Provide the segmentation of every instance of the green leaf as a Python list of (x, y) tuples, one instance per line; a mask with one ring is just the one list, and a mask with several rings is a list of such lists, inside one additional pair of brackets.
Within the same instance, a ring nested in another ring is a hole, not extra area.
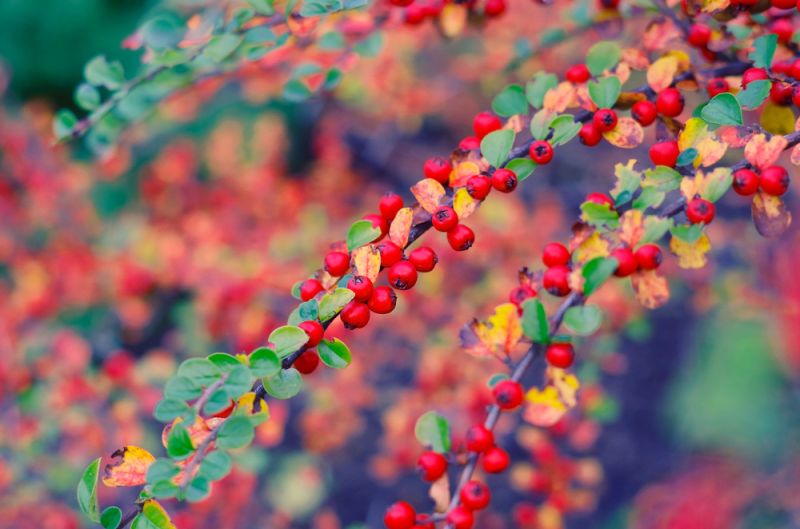
[(614, 229), (618, 224), (619, 214), (607, 204), (600, 204), (587, 201), (581, 205), (582, 214), (581, 219), (591, 225), (596, 227), (607, 226)]
[(585, 280), (583, 290), (586, 297), (590, 295), (607, 279), (614, 273), (618, 265), (617, 259), (612, 257), (597, 257), (586, 263), (582, 270), (582, 274)]
[(103, 86), (111, 90), (115, 90), (121, 87), (125, 80), (122, 65), (117, 61), (109, 63), (104, 56), (97, 56), (87, 63), (84, 69), (84, 75), (88, 83), (95, 86)]
[(716, 94), (701, 111), (701, 118), (708, 123), (719, 125), (743, 125), (743, 120), (742, 109), (740, 103), (733, 94), (725, 93)]
[(449, 452), (451, 446), (450, 427), (446, 418), (433, 411), (429, 411), (419, 417), (415, 425), (415, 436), (421, 445), (428, 446), (434, 451), (440, 453), (445, 453)]
[(171, 481), (164, 480), (153, 483), (150, 489), (151, 492), (154, 497), (160, 499), (168, 499), (176, 497), (180, 492), (179, 487)]
[(655, 187), (647, 187), (642, 189), (642, 190), (638, 197), (633, 201), (632, 205), (633, 209), (637, 209), (643, 211), (649, 208), (659, 206), (663, 201), (665, 197), (665, 193), (659, 190)]
[(283, 91), (283, 98), (292, 102), (300, 102), (306, 100), (313, 94), (305, 83), (297, 79), (291, 79), (285, 83)]
[(575, 123), (572, 115), (562, 115), (564, 116), (559, 116), (552, 120), (549, 126), (554, 131), (549, 141), (553, 147), (565, 144), (572, 140), (579, 132), (582, 126), (580, 123)]
[(188, 502), (198, 502), (208, 497), (210, 493), (210, 482), (206, 477), (198, 475), (192, 479), (185, 491), (185, 497)]
[(589, 81), (588, 86), (589, 95), (594, 103), (600, 108), (612, 108), (618, 99), (621, 89), (621, 84), (619, 78), (613, 76), (602, 78), (598, 81)]
[(317, 41), (317, 46), (325, 50), (338, 50), (343, 48), (346, 44), (345, 40), (341, 33), (336, 31), (329, 31), (321, 36)]
[(523, 313), (521, 325), (524, 335), (534, 342), (545, 344), (549, 343), (550, 338), (549, 323), (545, 309), (541, 301), (535, 298), (528, 298), (522, 305)]
[(221, 450), (217, 450), (207, 454), (201, 463), (199, 469), (199, 474), (210, 480), (219, 480), (226, 476), (230, 471), (232, 467), (232, 461), (230, 456), (225, 452)]
[(373, 226), (372, 222), (368, 220), (360, 220), (353, 223), (350, 228), (347, 235), (347, 245), (348, 251), (352, 251), (358, 248), (376, 240), (381, 234), (380, 228)]
[(492, 100), (492, 108), (495, 113), (501, 116), (506, 117), (512, 116), (518, 114), (527, 114), (528, 110), (528, 102), (523, 89), (520, 85), (513, 84), (506, 87)]
[(535, 140), (540, 140), (545, 139), (548, 135), (550, 131), (549, 127), (552, 115), (550, 112), (543, 109), (535, 113), (531, 120), (530, 127), (531, 134)]
[(220, 370), (207, 358), (190, 358), (181, 363), (178, 369), (177, 375), (191, 379), (197, 384), (201, 386), (209, 386), (219, 378), (221, 374)]
[(633, 168), (633, 164), (625, 165), (618, 163), (615, 166), (615, 172), (616, 182), (615, 187), (611, 190), (610, 195), (614, 199), (616, 204), (620, 204), (626, 202), (641, 185), (641, 173)]
[(141, 29), (141, 35), (145, 45), (157, 51), (176, 47), (181, 40), (184, 34), (186, 29), (183, 23), (172, 13), (161, 13), (146, 22)]
[(349, 365), (352, 358), (351, 353), (347, 345), (337, 338), (332, 341), (323, 339), (318, 346), (318, 353), (323, 363), (330, 367), (340, 369)]
[(619, 61), (621, 57), (621, 50), (619, 46), (616, 42), (606, 41), (595, 43), (589, 50), (586, 57), (586, 65), (591, 73), (596, 76), (602, 74), (605, 70), (609, 70), (615, 66)]
[(230, 406), (231, 400), (227, 392), (223, 388), (218, 388), (210, 395), (203, 408), (203, 412), (208, 415), (212, 415), (220, 412)]
[(338, 68), (331, 68), (326, 74), (323, 84), (323, 89), (328, 91), (332, 90), (338, 86), (340, 82), (343, 77), (342, 71)]
[(97, 458), (86, 467), (78, 484), (77, 489), (77, 501), (82, 512), (93, 522), (98, 523), (100, 520), (100, 515), (97, 497), (97, 483), (101, 458)]
[(600, 326), (602, 322), (603, 316), (602, 312), (597, 305), (589, 305), (585, 306), (577, 306), (571, 307), (565, 312), (563, 323), (571, 331), (580, 336), (588, 336), (595, 332)]
[(169, 433), (167, 443), (167, 454), (172, 458), (178, 460), (183, 460), (190, 456), (194, 451), (194, 446), (187, 430), (181, 421), (174, 424)]
[(93, 86), (87, 83), (81, 83), (77, 88), (75, 94), (75, 102), (82, 108), (89, 111), (93, 110), (99, 106), (101, 100), (99, 91)]
[(505, 167), (511, 170), (516, 174), (519, 181), (521, 182), (530, 176), (534, 171), (537, 165), (537, 164), (527, 157), (523, 158), (516, 158), (510, 161)]
[(217, 438), (217, 447), (224, 449), (233, 449), (243, 447), (249, 445), (252, 441), (255, 434), (253, 426), (246, 417), (238, 416), (232, 416), (225, 420), (220, 429)]
[(383, 45), (383, 35), (379, 32), (374, 32), (363, 40), (359, 42), (354, 46), (354, 50), (363, 57), (374, 57), (379, 54)]
[(272, 377), (262, 379), (264, 386), (267, 392), (274, 397), (280, 399), (288, 399), (296, 395), (300, 390), (302, 386), (302, 378), (299, 372), (294, 368), (282, 370)]
[(348, 303), (354, 299), (354, 293), (350, 289), (344, 288), (337, 288), (332, 292), (326, 294), (319, 300), (319, 319), (323, 322), (328, 321), (341, 311)]
[(231, 55), (241, 43), (243, 39), (241, 35), (227, 34), (215, 35), (210, 39), (203, 50), (201, 56), (215, 63), (219, 63)]
[(690, 244), (695, 242), (699, 239), (703, 232), (703, 224), (678, 224), (671, 227), (670, 232), (673, 236)]
[(657, 166), (652, 169), (647, 169), (644, 173), (645, 177), (641, 185), (645, 188), (652, 187), (659, 191), (668, 192), (679, 188), (682, 177), (678, 172), (671, 168), (664, 166)]
[(144, 503), (142, 511), (133, 521), (131, 525), (131, 529), (166, 529), (174, 527), (166, 512), (161, 505), (154, 501), (149, 501)]
[(719, 168), (706, 174), (707, 180), (706, 188), (701, 195), (704, 199), (714, 202), (718, 201), (728, 190), (731, 186), (733, 178), (732, 175), (732, 170), (729, 168)]
[(301, 303), (293, 310), (288, 319), (287, 323), (290, 325), (297, 325), (305, 321), (313, 321), (319, 319), (318, 303), (316, 299), (311, 299), (311, 300)]
[(57, 112), (54, 117), (52, 127), (53, 133), (57, 140), (63, 140), (69, 136), (79, 121), (72, 111), (66, 109), (62, 109)]
[(655, 242), (661, 239), (672, 226), (673, 224), (673, 219), (669, 218), (659, 217), (650, 215), (644, 218), (644, 231), (639, 243), (640, 245)]
[(154, 417), (161, 422), (169, 422), (178, 417), (190, 409), (189, 405), (185, 401), (172, 398), (164, 398), (156, 404), (154, 411)]
[(265, 15), (271, 15), (275, 13), (274, 6), (274, 0), (246, 0), (258, 13)]
[(191, 400), (199, 397), (202, 393), (202, 387), (195, 383), (194, 380), (184, 376), (175, 376), (167, 381), (164, 392), (164, 396), (171, 399), (185, 400)]
[(273, 349), (280, 359), (298, 350), (308, 342), (308, 336), (300, 327), (286, 325), (279, 327), (272, 332), (268, 337), (268, 341), (273, 345)]
[(179, 469), (172, 460), (165, 458), (159, 458), (150, 464), (147, 470), (146, 479), (148, 484), (153, 484), (157, 482), (170, 480), (176, 476), (177, 476), (180, 471)]
[(753, 43), (754, 49), (748, 56), (753, 62), (754, 67), (759, 68), (770, 68), (777, 45), (777, 34), (771, 33), (762, 36), (754, 40)]
[(766, 100), (769, 95), (772, 84), (773, 83), (769, 80), (762, 79), (749, 82), (745, 89), (738, 92), (735, 96), (741, 105), (743, 107), (747, 109), (756, 109)]
[(235, 399), (249, 391), (253, 383), (253, 376), (249, 368), (239, 363), (239, 365), (231, 370), (230, 370), (222, 388), (230, 399)]
[(121, 522), (122, 516), (122, 512), (120, 508), (116, 506), (110, 506), (104, 509), (100, 517), (100, 524), (105, 529), (117, 529)]
[(300, 13), (301, 16), (306, 17), (318, 16), (333, 13), (341, 10), (343, 6), (339, 0), (305, 0), (301, 8)]
[(232, 355), (222, 352), (217, 352), (208, 356), (209, 361), (213, 364), (218, 367), (221, 372), (226, 373), (243, 366), (239, 359)]
[(691, 147), (683, 151), (681, 151), (676, 161), (676, 165), (680, 167), (686, 166), (692, 164), (698, 156), (698, 152), (696, 148)]
[(558, 79), (556, 75), (540, 71), (536, 73), (532, 80), (526, 84), (526, 97), (531, 106), (538, 109), (542, 107), (544, 97), (547, 91), (558, 86)]
[(492, 132), (486, 135), (481, 141), (480, 146), (481, 152), (490, 164), (495, 167), (500, 167), (506, 160), (514, 144), (515, 134), (513, 130), (507, 129), (500, 129)]
[(260, 347), (252, 352), (249, 356), (250, 368), (254, 375), (260, 377), (271, 377), (278, 373), (281, 369), (281, 360), (273, 350), (266, 347)]

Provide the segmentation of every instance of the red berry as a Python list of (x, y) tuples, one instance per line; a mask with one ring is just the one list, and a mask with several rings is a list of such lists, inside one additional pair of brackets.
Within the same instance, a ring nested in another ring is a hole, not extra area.
[(467, 449), (472, 452), (483, 453), (494, 445), (494, 436), (492, 431), (480, 424), (470, 427), (466, 434), (466, 439)]
[(409, 260), (414, 266), (418, 272), (428, 272), (432, 271), (438, 262), (438, 258), (435, 252), (430, 247), (424, 246), (411, 251), (408, 257)]
[(558, 368), (564, 369), (568, 368), (573, 364), (575, 355), (574, 349), (571, 343), (565, 342), (559, 343), (551, 343), (547, 348), (545, 356), (547, 362), (551, 365)]
[(401, 501), (393, 504), (387, 509), (384, 515), (384, 523), (388, 529), (410, 529), (414, 526), (416, 519), (416, 513), (413, 507), (406, 502)]
[(653, 123), (657, 116), (657, 109), (655, 104), (648, 100), (641, 101), (637, 101), (631, 108), (631, 114), (633, 118), (643, 126), (647, 126)]
[(481, 482), (476, 480), (469, 480), (462, 489), (460, 495), (460, 499), (463, 506), (472, 511), (480, 510), (486, 508), (489, 504), (491, 499), (491, 495), (487, 486)]
[(482, 175), (476, 175), (469, 178), (466, 185), (466, 188), (471, 197), (477, 200), (484, 200), (491, 190), (493, 182), (489, 177)]
[(452, 164), (446, 159), (440, 157), (436, 157), (427, 160), (423, 166), (423, 170), (425, 177), (433, 179), (443, 184), (447, 184), (449, 181), (450, 174), (452, 170)]
[(404, 23), (408, 25), (414, 26), (421, 24), (425, 20), (426, 14), (425, 8), (418, 3), (414, 3), (405, 8), (404, 15)]
[(462, 224), (461, 223), (447, 233), (447, 238), (448, 242), (453, 249), (457, 251), (464, 251), (469, 249), (474, 244), (475, 236), (473, 231), (468, 227)]
[(592, 122), (588, 122), (583, 124), (579, 132), (579, 138), (582, 144), (592, 147), (600, 143), (602, 138), (602, 134)]
[(405, 7), (410, 5), (415, 1), (413, 0), (389, 0), (390, 3), (395, 6), (401, 7)]
[(610, 109), (600, 109), (594, 113), (593, 122), (596, 128), (601, 132), (607, 132), (612, 130), (616, 127), (618, 120), (616, 113)]
[(453, 529), (472, 529), (474, 522), (474, 515), (470, 510), (463, 506), (457, 506), (448, 513), (446, 517), (446, 521), (447, 525), (453, 527)]
[(417, 283), (418, 274), (416, 269), (413, 264), (408, 261), (399, 261), (390, 267), (388, 273), (388, 279), (390, 284), (397, 289), (402, 290), (407, 290), (413, 287)]
[(771, 0), (771, 6), (781, 9), (792, 9), (796, 7), (796, 0)]
[(792, 101), (795, 106), (800, 106), (800, 85), (799, 85), (794, 88), (793, 92)]
[(403, 255), (403, 249), (401, 248), (395, 243), (391, 241), (386, 240), (377, 245), (377, 248), (381, 256), (381, 265), (384, 267), (389, 267), (402, 259)]
[(765, 80), (769, 79), (769, 76), (765, 69), (761, 68), (749, 68), (743, 73), (741, 84), (742, 88), (746, 88), (749, 83), (758, 80)]
[(690, 45), (699, 48), (705, 48), (708, 44), (711, 38), (712, 33), (710, 27), (704, 24), (697, 23), (692, 25), (689, 31), (687, 38)]
[(529, 149), (529, 153), (532, 160), (541, 165), (547, 164), (552, 160), (553, 154), (553, 149), (550, 143), (544, 140), (535, 140), (531, 145)]
[(780, 18), (774, 20), (770, 26), (770, 32), (777, 35), (779, 42), (786, 43), (790, 41), (794, 32), (794, 28), (790, 19), (786, 18)]
[[(694, 198), (688, 202), (686, 209), (686, 214), (689, 221), (694, 224), (703, 223), (708, 224), (713, 220), (715, 213), (715, 208), (713, 203), (705, 199), (699, 198)], [(763, 174), (762, 176), (762, 186), (763, 184)]]
[(298, 356), (293, 365), (301, 374), (310, 374), (314, 372), (318, 366), (320, 361), (318, 353), (314, 350), (307, 350)]
[(742, 196), (749, 196), (754, 194), (758, 190), (759, 184), (759, 176), (753, 171), (749, 169), (740, 169), (733, 173), (732, 189), (738, 194)]
[(566, 71), (565, 76), (567, 80), (573, 83), (578, 84), (584, 83), (589, 80), (591, 75), (588, 67), (584, 64), (576, 64), (571, 67)]
[(308, 301), (316, 296), (320, 292), (324, 290), (322, 284), (316, 279), (311, 278), (306, 280), (301, 284), (299, 289), (301, 301)]
[(492, 389), (493, 395), (496, 403), (502, 410), (511, 410), (519, 406), (523, 402), (524, 396), (524, 391), (522, 387), (518, 382), (508, 379), (498, 382)]
[(335, 277), (339, 277), (344, 275), (350, 270), (350, 257), (347, 253), (338, 251), (332, 251), (327, 254), (324, 259), (325, 268), (328, 273)]
[(506, 5), (505, 0), (487, 0), (487, 1), (484, 7), (484, 14), (489, 17), (495, 17), (499, 16), (504, 13), (506, 9)]
[(653, 144), (650, 148), (649, 155), (654, 165), (660, 165), (670, 167), (675, 167), (678, 158), (680, 154), (680, 150), (677, 141), (663, 141)]
[(459, 143), (458, 148), (461, 150), (466, 151), (475, 150), (479, 149), (480, 145), (480, 141), (477, 137), (473, 136), (469, 136), (462, 139)]
[(389, 222), (386, 218), (381, 215), (375, 214), (368, 214), (363, 217), (363, 220), (367, 220), (371, 222), (373, 227), (380, 229), (380, 235), (370, 242), (374, 242), (387, 234), (389, 229)]
[(709, 97), (713, 97), (721, 93), (730, 92), (730, 86), (727, 80), (721, 77), (717, 77), (710, 80), (707, 85), (706, 88)]
[(396, 294), (389, 286), (380, 286), (373, 289), (373, 292), (368, 302), (368, 308), (373, 312), (380, 314), (386, 314), (392, 312), (396, 305)]
[(492, 186), (496, 189), (501, 192), (507, 193), (511, 192), (516, 188), (518, 181), (516, 174), (512, 171), (507, 169), (497, 169), (492, 175)]
[(351, 329), (362, 328), (368, 324), (370, 317), (370, 311), (368, 305), (354, 300), (345, 305), (341, 312), (341, 319), (346, 328)]
[(418, 458), (417, 467), (423, 480), (430, 482), (436, 481), (438, 479), (446, 472), (448, 464), (446, 459), (442, 454), (431, 451), (426, 451)]
[(663, 259), (663, 255), (661, 250), (656, 244), (644, 244), (636, 250), (634, 255), (639, 268), (646, 270), (653, 270), (659, 267)]
[(444, 232), (450, 231), (452, 229), (458, 224), (458, 216), (452, 207), (443, 205), (435, 209), (432, 215), (432, 223), (434, 228), (439, 231)]
[(601, 9), (610, 9), (614, 10), (618, 8), (619, 0), (598, 0), (598, 4)]
[(569, 279), (570, 270), (566, 266), (560, 265), (548, 268), (545, 272), (543, 278), (543, 286), (550, 294), (561, 297), (565, 296), (570, 292)]
[(800, 59), (796, 59), (791, 65), (788, 70), (787, 74), (795, 79), (800, 80)]
[(319, 344), (324, 335), (325, 330), (319, 321), (309, 320), (299, 323), (298, 327), (302, 329), (309, 337), (305, 345), (307, 348), (312, 348)]
[(552, 242), (545, 245), (542, 252), (542, 262), (547, 268), (562, 265), (566, 265), (570, 262), (571, 254), (567, 247), (560, 243), (556, 242)]
[(637, 263), (631, 248), (617, 248), (610, 253), (610, 257), (613, 257), (617, 259), (618, 263), (617, 267), (614, 273), (616, 277), (626, 277), (637, 271)]
[(676, 117), (683, 111), (684, 101), (682, 94), (675, 88), (666, 88), (657, 95), (656, 102), (656, 107), (659, 113), (668, 117)]
[[(603, 193), (597, 192), (592, 192), (587, 195), (586, 201), (600, 205), (608, 205), (612, 210), (614, 207), (614, 201), (607, 195)], [(561, 264), (566, 264), (565, 262)]]
[(786, 169), (781, 166), (774, 165), (766, 168), (761, 171), (760, 180), (760, 186), (763, 192), (769, 195), (776, 196), (781, 196), (787, 191), (790, 183), (789, 175)]
[(513, 289), (509, 295), (509, 301), (513, 304), (519, 308), (524, 301), (528, 299), (536, 296), (536, 290), (532, 287), (528, 285), (522, 285), (524, 286), (519, 286)]
[(355, 300), (363, 303), (369, 300), (373, 291), (373, 284), (371, 280), (365, 276), (355, 275), (349, 279), (347, 286), (355, 295)]
[(473, 128), (475, 135), (479, 140), (492, 132), (502, 128), (502, 121), (496, 116), (489, 112), (481, 112), (474, 117), (473, 124)]
[(394, 219), (397, 213), (404, 205), (403, 199), (398, 195), (390, 192), (382, 197), (379, 203), (379, 211), (384, 218), (390, 221)]
[(503, 471), (508, 467), (510, 460), (509, 456), (505, 450), (499, 447), (495, 446), (486, 451), (483, 456), (483, 467), (486, 472), (491, 473), (499, 473)]
[(791, 84), (780, 81), (775, 81), (772, 85), (769, 93), (771, 101), (777, 105), (786, 106), (792, 104), (793, 94), (793, 87)]

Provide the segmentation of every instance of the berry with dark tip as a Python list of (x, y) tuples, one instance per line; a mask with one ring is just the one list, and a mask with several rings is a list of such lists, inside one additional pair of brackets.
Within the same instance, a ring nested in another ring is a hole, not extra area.
[(749, 169), (740, 169), (733, 173), (732, 189), (738, 194), (742, 196), (750, 196), (757, 192), (760, 183), (760, 179), (757, 173)]
[(480, 423), (469, 428), (466, 434), (466, 444), (469, 451), (478, 453), (482, 453), (494, 446), (494, 435), (492, 431)]
[(598, 130), (602, 132), (607, 132), (612, 130), (616, 127), (618, 120), (616, 113), (610, 109), (600, 109), (595, 112), (593, 118), (593, 123)]
[(417, 271), (422, 272), (428, 272), (432, 271), (438, 262), (438, 258), (435, 252), (430, 247), (425, 246), (414, 249), (408, 256), (409, 261), (413, 264)]
[(438, 479), (446, 472), (448, 464), (446, 459), (442, 454), (431, 451), (425, 451), (419, 458), (417, 462), (417, 468), (423, 480), (430, 482), (436, 481)]
[(335, 277), (340, 277), (346, 274), (350, 268), (350, 257), (347, 253), (339, 251), (332, 251), (327, 254), (324, 259), (325, 269), (328, 273)]
[[(715, 205), (706, 199), (698, 198), (694, 198), (687, 203), (686, 210), (686, 215), (689, 221), (694, 224), (704, 223), (709, 224), (713, 219), (715, 215)], [(762, 176), (762, 185), (763, 183), (763, 174)]]
[(484, 200), (491, 190), (493, 185), (492, 179), (484, 175), (476, 175), (469, 178), (466, 187), (467, 191), (471, 197), (477, 200)]
[(768, 195), (777, 196), (781, 196), (788, 190), (790, 183), (789, 175), (786, 169), (781, 166), (774, 165), (766, 168), (761, 171), (760, 180), (760, 186), (762, 191)]
[(381, 266), (385, 268), (391, 266), (402, 259), (403, 255), (403, 249), (393, 242), (388, 240), (385, 240), (376, 246), (381, 256)]
[(511, 410), (522, 404), (524, 397), (524, 391), (522, 387), (518, 382), (508, 379), (500, 381), (492, 388), (493, 395), (496, 403), (502, 410)]
[(341, 320), (347, 329), (351, 329), (362, 328), (368, 324), (370, 317), (370, 311), (367, 304), (359, 302), (354, 300), (345, 305), (340, 314)]
[(393, 311), (396, 306), (397, 297), (393, 289), (387, 286), (380, 286), (374, 288), (371, 296), (368, 302), (368, 308), (373, 312), (380, 314), (387, 314)]
[(438, 231), (447, 232), (454, 228), (458, 223), (458, 217), (455, 211), (451, 206), (443, 205), (436, 208), (432, 214), (432, 223), (434, 228)]
[(462, 224), (460, 224), (447, 233), (447, 240), (453, 250), (460, 251), (464, 251), (469, 249), (474, 244), (475, 236), (473, 231), (468, 227)]
[(406, 290), (410, 289), (416, 284), (418, 277), (418, 273), (413, 264), (408, 261), (399, 261), (390, 267), (388, 273), (388, 279), (390, 284), (397, 289), (402, 290)]
[(452, 170), (452, 164), (446, 159), (439, 157), (436, 157), (429, 159), (424, 163), (423, 170), (425, 177), (433, 179), (443, 184), (447, 184), (449, 181), (450, 174)]
[(624, 247), (626, 248), (617, 248), (610, 253), (610, 257), (616, 258), (618, 262), (614, 275), (618, 277), (626, 277), (636, 272), (638, 266), (634, 254), (630, 248)]
[(516, 175), (513, 171), (506, 169), (497, 169), (492, 175), (491, 179), (492, 181), (492, 186), (500, 192), (508, 193), (513, 191), (517, 186), (518, 180)]
[(557, 266), (552, 266), (545, 271), (543, 277), (543, 286), (551, 295), (562, 297), (570, 293), (569, 278), (570, 271), (567, 266), (559, 265)]
[(373, 284), (371, 280), (365, 276), (359, 275), (355, 275), (349, 279), (347, 286), (355, 295), (354, 300), (361, 302), (367, 302), (371, 297), (373, 289)]
[(634, 255), (639, 268), (643, 270), (653, 270), (659, 267), (663, 259), (663, 255), (661, 249), (656, 244), (644, 244), (635, 251)]
[(633, 118), (643, 126), (647, 126), (653, 123), (657, 116), (657, 109), (655, 104), (647, 99), (642, 101), (638, 101), (631, 107), (631, 114)]
[(543, 165), (547, 164), (553, 159), (553, 149), (550, 143), (545, 140), (535, 140), (530, 146), (529, 150), (530, 158), (538, 164)]
[(499, 473), (504, 471), (508, 467), (510, 460), (508, 453), (502, 448), (495, 446), (486, 451), (483, 455), (482, 462), (484, 471), (491, 473)]
[(489, 504), (491, 500), (491, 495), (488, 487), (480, 481), (474, 480), (469, 480), (462, 489), (460, 495), (460, 499), (463, 506), (472, 511), (480, 510), (486, 508)]

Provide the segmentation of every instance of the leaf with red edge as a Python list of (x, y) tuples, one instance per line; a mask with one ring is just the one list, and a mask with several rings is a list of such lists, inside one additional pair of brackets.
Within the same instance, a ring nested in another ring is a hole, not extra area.
[(654, 309), (659, 307), (668, 301), (670, 295), (668, 283), (664, 277), (659, 275), (655, 270), (638, 271), (631, 276), (632, 284), (638, 300), (644, 307)]
[(431, 214), (439, 206), (446, 193), (444, 187), (437, 181), (429, 178), (425, 178), (412, 186), (411, 191), (414, 196), (417, 200), (422, 208)]
[(155, 457), (146, 450), (137, 446), (129, 445), (116, 450), (111, 456), (113, 460), (104, 467), (103, 482), (106, 486), (113, 487), (136, 486), (142, 485), (146, 483), (146, 476), (149, 466), (155, 461)]
[(643, 222), (643, 214), (641, 210), (632, 209), (624, 213), (620, 219), (619, 232), (619, 239), (633, 249), (638, 244), (643, 235), (645, 230)]
[(370, 281), (375, 282), (379, 275), (381, 263), (380, 253), (374, 245), (367, 245), (356, 249), (352, 254), (353, 261), (355, 268), (357, 274), (367, 277)]
[(754, 196), (752, 204), (752, 216), (757, 231), (763, 236), (769, 238), (774, 238), (779, 236), (791, 225), (792, 215), (781, 198), (764, 194), (760, 192)]
[(630, 149), (638, 146), (644, 141), (644, 131), (641, 125), (636, 121), (629, 117), (621, 117), (618, 121), (617, 125), (613, 130), (603, 133), (604, 138), (610, 143), (617, 147)]
[(760, 169), (773, 165), (778, 159), (781, 154), (788, 144), (788, 140), (782, 136), (772, 136), (768, 141), (765, 134), (760, 133), (753, 136), (746, 144), (744, 150), (744, 156), (749, 163)]
[(406, 207), (399, 210), (391, 224), (389, 232), (389, 239), (401, 248), (405, 247), (408, 241), (410, 231), (413, 219), (413, 212), (410, 207)]

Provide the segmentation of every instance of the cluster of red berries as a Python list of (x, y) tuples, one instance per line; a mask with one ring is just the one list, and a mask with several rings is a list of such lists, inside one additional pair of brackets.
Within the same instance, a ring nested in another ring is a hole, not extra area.
[(603, 133), (613, 130), (617, 126), (618, 120), (615, 110), (610, 109), (599, 109), (594, 114), (591, 121), (589, 121), (582, 126), (579, 132), (579, 139), (585, 145), (590, 146), (594, 146), (600, 143)]
[[(409, 25), (416, 25), (420, 24), (427, 18), (435, 19), (439, 16), (446, 2), (442, 0), (435, 0), (427, 2), (419, 0), (388, 0), (392, 5), (405, 8), (404, 17), (404, 22)], [(487, 0), (482, 3), (482, 9), (478, 11), (478, 4), (477, 0), (468, 0), (467, 2), (463, 2), (469, 10), (475, 14), (481, 14), (488, 18), (497, 18), (505, 12), (507, 7), (506, 0)]]
[(759, 189), (768, 195), (777, 196), (783, 195), (788, 189), (790, 182), (790, 178), (787, 170), (783, 166), (774, 165), (765, 168), (761, 170), (760, 174), (750, 169), (740, 169), (734, 172), (732, 186), (735, 192), (742, 196), (749, 196), (754, 194)]
[(677, 88), (669, 87), (662, 90), (656, 95), (655, 102), (648, 100), (637, 101), (631, 108), (631, 117), (643, 126), (647, 126), (653, 123), (658, 115), (672, 118), (682, 114), (684, 107), (684, 97)]

